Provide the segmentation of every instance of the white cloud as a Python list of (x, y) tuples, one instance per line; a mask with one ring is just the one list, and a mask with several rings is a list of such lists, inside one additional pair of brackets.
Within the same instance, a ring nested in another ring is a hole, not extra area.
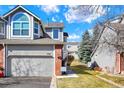
[(55, 13), (59, 12), (59, 7), (56, 5), (45, 5), (39, 6), (40, 5), (36, 6), (48, 14), (51, 13)]
[(80, 37), (80, 36), (73, 33), (74, 34), (69, 35), (68, 39), (74, 40), (75, 39), (79, 39)]
[(106, 11), (105, 10), (103, 7), (104, 6), (91, 6), (93, 7), (89, 9), (89, 6), (85, 5), (81, 5), (83, 6), (68, 6), (68, 10), (67, 13), (66, 11), (64, 15), (66, 19), (69, 23), (72, 23), (76, 21), (77, 22), (86, 22), (90, 23), (91, 21), (96, 19), (104, 14), (105, 14)]
[[(105, 10), (102, 6), (99, 6), (98, 10), (96, 11), (98, 12), (94, 11), (93, 14), (91, 14), (88, 18), (83, 21), (85, 21), (89, 23), (91, 23), (91, 21), (96, 19), (101, 16), (105, 14), (106, 11)], [(96, 6), (94, 10), (98, 9), (97, 8)]]
[(61, 23), (63, 23), (63, 20), (58, 21)]
[(55, 22), (56, 22), (56, 21), (55, 17), (52, 17), (52, 21)]
[(88, 31), (90, 35), (93, 35), (93, 29), (89, 29)]

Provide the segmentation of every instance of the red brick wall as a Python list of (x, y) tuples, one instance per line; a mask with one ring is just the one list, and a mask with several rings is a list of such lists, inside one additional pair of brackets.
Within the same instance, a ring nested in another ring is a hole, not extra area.
[(121, 73), (124, 72), (124, 53), (122, 53), (120, 57), (120, 61), (121, 59), (120, 64), (120, 69)]
[(64, 46), (60, 45), (55, 45), (55, 75), (59, 76), (60, 74), (61, 76), (61, 72), (62, 60), (62, 47)]
[(116, 62), (115, 67), (116, 73), (120, 73), (120, 53), (116, 53)]
[(116, 62), (115, 66), (116, 70), (116, 73), (120, 73), (124, 72), (124, 53), (119, 54), (121, 53), (117, 53), (116, 56)]
[(3, 67), (3, 47), (4, 46), (0, 45), (0, 66)]

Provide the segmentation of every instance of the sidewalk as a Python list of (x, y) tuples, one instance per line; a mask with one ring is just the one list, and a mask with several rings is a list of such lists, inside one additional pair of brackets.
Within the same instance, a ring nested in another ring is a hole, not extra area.
[(59, 78), (75, 78), (80, 77), (71, 70), (68, 70), (66, 75), (58, 76), (56, 77)]
[(96, 77), (109, 83), (118, 87), (119, 88), (124, 88), (124, 86), (121, 85), (116, 83), (111, 80), (109, 80), (100, 76), (96, 75)]

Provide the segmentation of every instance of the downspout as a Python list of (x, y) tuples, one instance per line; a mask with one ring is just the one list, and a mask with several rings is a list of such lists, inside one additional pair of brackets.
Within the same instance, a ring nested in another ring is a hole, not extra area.
[(4, 76), (5, 78), (5, 74), (6, 70), (5, 72), (6, 64), (6, 56), (5, 58), (6, 54), (6, 50), (4, 42), (2, 45), (3, 47), (3, 52), (2, 50), (3, 54), (3, 64), (4, 72), (3, 70)]
[(119, 59), (115, 61), (117, 61), (117, 64), (115, 65), (119, 66), (115, 68), (117, 69), (118, 68), (117, 72), (118, 71), (117, 73), (120, 74), (121, 72), (121, 52), (119, 48), (119, 44), (120, 40), (119, 35), (119, 31), (117, 29), (117, 44), (116, 42), (117, 46), (117, 53), (116, 51), (117, 55), (117, 58), (115, 59)]

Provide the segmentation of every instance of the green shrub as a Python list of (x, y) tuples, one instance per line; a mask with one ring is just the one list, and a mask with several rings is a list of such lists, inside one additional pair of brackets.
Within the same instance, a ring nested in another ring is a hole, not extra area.
[(4, 70), (3, 67), (0, 67), (0, 71), (3, 71)]

